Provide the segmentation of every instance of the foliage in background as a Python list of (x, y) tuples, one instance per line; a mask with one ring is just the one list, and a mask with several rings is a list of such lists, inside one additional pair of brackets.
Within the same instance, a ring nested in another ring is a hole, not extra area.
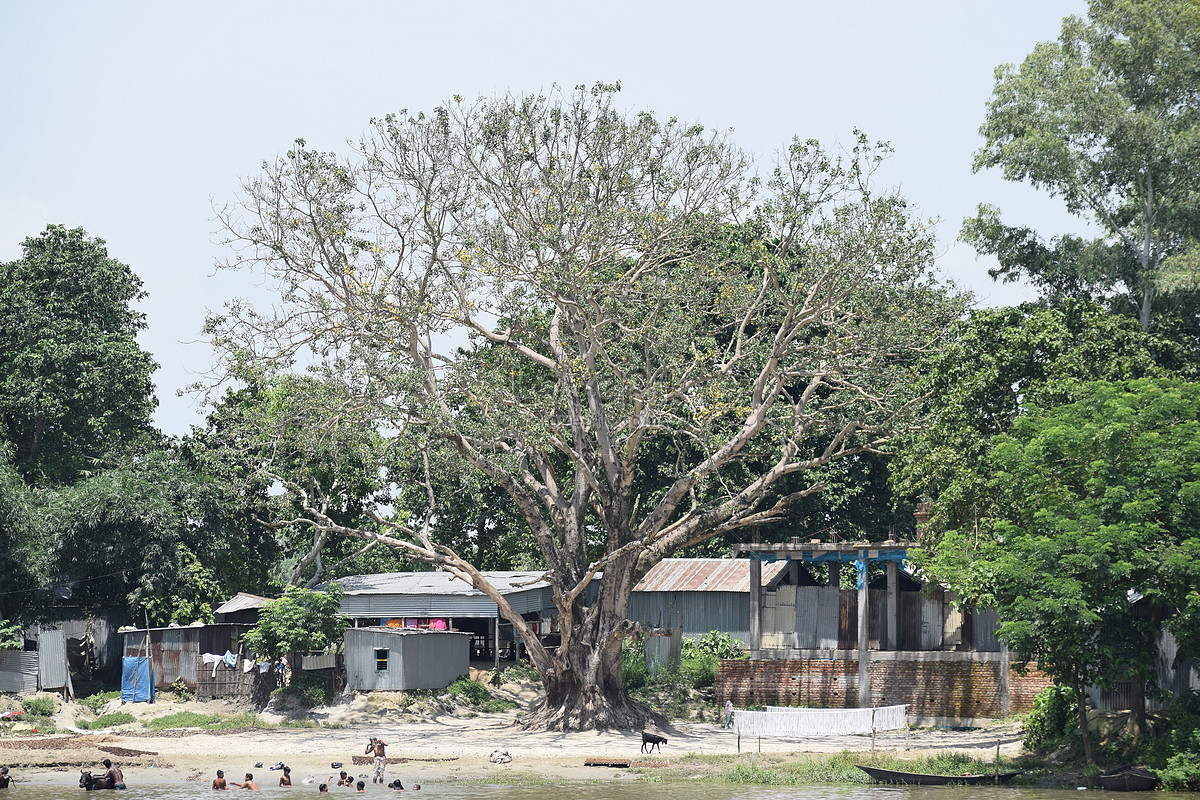
[(19, 623), (0, 618), (0, 650), (20, 650), (23, 646), (23, 626)]
[(1200, 646), (1193, 624), (1200, 610), (1200, 384), (1148, 379), (1118, 383), (1087, 383), (1063, 388), (1071, 402), (1024, 414), (1016, 420), (1009, 435), (996, 437), (987, 455), (992, 510), (988, 526), (947, 531), (936, 550), (924, 548), (911, 556), (934, 578), (954, 588), (965, 601), (998, 609), (999, 634), (1019, 659), (1036, 661), (1040, 670), (1075, 690), (1079, 723), (1088, 763), (1095, 763), (1095, 747), (1085, 721), (1087, 688), (1129, 680), (1137, 693), (1154, 673), (1155, 639), (1164, 626), (1175, 635), (1185, 659)]
[(141, 281), (127, 265), (109, 257), (103, 240), (89, 237), (83, 229), (50, 224), (40, 236), (22, 242), (23, 258), (0, 265), (0, 438), (12, 445), (15, 469), (31, 484), (50, 486), (67, 484), (114, 463), (111, 459), (127, 446), (152, 436), (151, 415), (157, 403), (151, 378), (156, 363), (137, 343), (137, 334), (145, 328), (145, 317), (133, 305), (146, 296)]
[(1069, 301), (1052, 308), (1036, 305), (979, 310), (957, 325), (945, 346), (931, 357), (920, 387), (928, 395), (929, 428), (898, 443), (893, 476), (899, 496), (935, 500), (930, 527), (922, 533), (927, 544), (947, 528), (980, 527), (983, 534), (993, 511), (993, 498), (987, 487), (990, 474), (986, 456), (996, 436), (1007, 433), (1020, 415), (1028, 409), (1045, 409), (1068, 400), (1067, 388), (1081, 381), (1115, 381), (1146, 377), (1164, 377), (1188, 369), (1186, 355), (1177, 344), (1156, 334), (1143, 332), (1132, 319), (1117, 317), (1086, 301)]
[(1194, 165), (1200, 158), (1200, 98), (1196, 89), (1200, 67), (1200, 17), (1192, 0), (1089, 0), (1087, 18), (1066, 16), (1058, 41), (1038, 43), (1020, 66), (1000, 65), (982, 132), (986, 142), (975, 157), (975, 170), (998, 166), (1007, 180), (1026, 182), (1062, 199), (1068, 211), (1098, 225), (1105, 235), (1093, 241), (1067, 236), (1046, 245), (1030, 230), (1003, 226), (995, 208), (981, 207), (979, 216), (964, 226), (964, 237), (982, 252), (997, 254), (1001, 266), (992, 274), (1034, 280), (1047, 294), (1113, 301), (1150, 331), (1167, 300), (1171, 313), (1182, 313), (1195, 332), (1200, 269), (1200, 209)]
[(288, 585), (280, 598), (265, 604), (260, 611), (258, 624), (243, 636), (243, 642), (250, 651), (263, 658), (274, 660), (286, 655), (300, 651), (319, 651), (340, 645), (349, 621), (340, 611), (341, 586), (331, 583), (324, 591), (316, 591)]

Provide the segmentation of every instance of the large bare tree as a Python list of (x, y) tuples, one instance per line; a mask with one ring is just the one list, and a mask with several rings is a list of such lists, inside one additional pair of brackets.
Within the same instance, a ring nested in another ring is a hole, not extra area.
[(562, 646), (547, 649), (474, 565), (434, 539), (438, 485), (417, 515), (384, 503), (374, 512), (377, 529), (340, 524), (327, 513), (331, 487), (296, 479), (268, 458), (259, 465), (295, 491), (302, 513), (275, 523), (310, 525), (316, 539), (336, 533), (385, 544), (451, 571), (494, 599), (518, 632), (545, 684), (548, 699), (529, 724), (559, 727), (638, 727), (654, 715), (623, 692), (620, 665), (632, 587), (654, 564), (674, 551), (718, 534), (778, 519), (790, 502), (821, 489), (820, 471), (838, 459), (879, 450), (893, 433), (914, 423), (913, 371), (963, 305), (932, 277), (932, 237), (895, 193), (874, 191), (870, 179), (886, 150), (859, 137), (851, 149), (833, 152), (796, 140), (763, 175), (723, 132), (617, 108), (613, 86), (450, 103), (430, 113), (379, 118), (346, 157), (310, 150), (303, 142), (244, 184), (244, 195), (222, 215), (236, 249), (225, 267), (260, 267), (279, 290), (278, 302), (264, 310), (239, 301), (209, 323), (211, 334), (237, 369), (275, 372), (306, 363), (329, 388), (276, 432), (279, 436), (336, 437), (335, 431), (372, 429), (431, 471), (448, 458), (499, 485), (533, 532), (557, 606)]

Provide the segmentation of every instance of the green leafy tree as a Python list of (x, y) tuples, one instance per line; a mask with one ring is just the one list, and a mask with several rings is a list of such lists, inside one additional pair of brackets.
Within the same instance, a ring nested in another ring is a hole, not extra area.
[(1069, 388), (1070, 402), (1026, 413), (990, 445), (986, 460), (991, 468), (987, 485), (995, 503), (981, 530), (949, 530), (936, 549), (916, 555), (922, 567), (960, 593), (964, 600), (998, 608), (1001, 636), (1021, 659), (1032, 660), (1057, 682), (1074, 689), (1088, 763), (1095, 763), (1095, 748), (1086, 726), (1086, 688), (1130, 679), (1139, 692), (1153, 673), (1156, 636), (1162, 623), (1178, 634), (1186, 656), (1197, 644), (1194, 630), (1200, 573), (1200, 383), (1145, 379), (1137, 381), (1085, 383)]
[[(385, 504), (372, 509), (374, 528), (346, 524), (322, 508), (322, 496), (274, 460), (259, 468), (289, 489), (314, 529), (380, 542), (453, 573), (495, 601), (524, 643), (546, 687), (547, 699), (528, 725), (635, 728), (656, 717), (647, 706), (631, 701), (621, 683), (621, 644), (633, 627), (627, 611), (633, 586), (662, 557), (714, 536), (780, 519), (792, 503), (824, 487), (809, 471), (879, 449), (896, 431), (918, 424), (913, 386), (917, 365), (965, 305), (932, 276), (932, 238), (898, 195), (873, 190), (871, 176), (886, 152), (861, 139), (840, 155), (799, 140), (785, 150), (777, 167), (761, 179), (728, 136), (675, 120), (618, 111), (612, 86), (590, 90), (450, 103), (428, 115), (391, 114), (375, 123), (348, 160), (298, 145), (244, 186), (244, 196), (225, 218), (239, 255), (229, 266), (264, 267), (284, 289), (274, 311), (234, 303), (208, 327), (235, 375), (281, 373), (303, 358), (326, 388), (272, 436), (299, 429), (331, 437), (376, 430), (391, 443), (379, 466), (406, 456), (429, 498), (417, 514)], [(433, 538), (440, 488), (430, 474), (443, 452), (502, 490), (531, 533), (552, 588), (563, 644), (549, 649), (469, 559)]]
[(146, 452), (127, 464), (102, 471), (70, 486), (46, 493), (44, 510), (56, 557), (56, 576), (73, 589), (72, 601), (93, 608), (125, 606), (139, 619), (145, 613), (153, 624), (211, 621), (213, 609), (236, 591), (263, 591), (267, 585), (260, 565), (270, 564), (274, 556), (274, 535), (239, 514), (232, 488), (190, 465), (187, 454), (178, 446), (167, 445)]
[(1142, 330), (1131, 318), (1112, 315), (1090, 302), (1070, 300), (1054, 307), (1036, 305), (975, 311), (960, 323), (941, 351), (931, 357), (919, 388), (928, 398), (929, 427), (897, 444), (892, 476), (897, 496), (933, 501), (933, 514), (926, 541), (935, 542), (938, 532), (949, 528), (962, 530), (991, 515), (990, 470), (986, 457), (996, 436), (1006, 434), (1017, 419), (1030, 408), (1048, 408), (1068, 399), (1067, 388), (1079, 381), (1114, 380), (1168, 375), (1189, 369), (1183, 349), (1172, 340)]
[(3, 585), (0, 589), (0, 618), (21, 619), (35, 611), (39, 602), (39, 590), (47, 576), (48, 554), (36, 492), (26, 485), (11, 463), (9, 446), (0, 443), (0, 575), (4, 576)]
[(349, 620), (340, 614), (341, 587), (331, 583), (326, 590), (316, 591), (295, 586), (286, 587), (281, 597), (261, 607), (258, 624), (243, 636), (243, 644), (258, 656), (273, 660), (300, 651), (321, 650), (340, 645)]
[(1194, 165), (1200, 158), (1200, 14), (1191, 0), (1090, 0), (1088, 18), (1066, 17), (1058, 41), (1039, 43), (1019, 67), (1000, 65), (982, 133), (987, 142), (975, 157), (975, 169), (998, 167), (1008, 180), (1023, 181), (1062, 198), (1069, 212), (1092, 219), (1105, 233), (1096, 241), (1067, 236), (1045, 244), (1032, 230), (1003, 226), (996, 208), (981, 206), (979, 216), (964, 225), (964, 238), (1000, 259), (995, 275), (1029, 277), (1056, 295), (1118, 298), (1147, 331), (1155, 323), (1156, 297), (1166, 290), (1183, 291), (1171, 300), (1186, 307), (1192, 329), (1195, 323), (1200, 206)]
[(96, 470), (110, 453), (151, 433), (150, 417), (156, 403), (150, 378), (156, 363), (137, 345), (136, 336), (145, 326), (144, 316), (131, 305), (145, 296), (141, 282), (128, 266), (108, 256), (103, 240), (88, 237), (84, 231), (51, 224), (39, 237), (24, 240), (22, 258), (0, 265), (0, 435), (13, 446), (14, 466), (27, 482), (69, 483), (85, 472)]

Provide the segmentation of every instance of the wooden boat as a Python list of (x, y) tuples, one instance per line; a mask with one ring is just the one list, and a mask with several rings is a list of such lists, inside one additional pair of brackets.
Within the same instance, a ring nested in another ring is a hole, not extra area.
[(877, 781), (887, 783), (928, 786), (939, 785), (985, 785), (1010, 782), (1020, 772), (1007, 772), (983, 774), (948, 775), (936, 775), (889, 770), (861, 765), (855, 766)]
[(1156, 789), (1160, 781), (1156, 775), (1142, 768), (1130, 767), (1122, 767), (1099, 774), (1099, 781), (1104, 789), (1110, 791), (1150, 791)]

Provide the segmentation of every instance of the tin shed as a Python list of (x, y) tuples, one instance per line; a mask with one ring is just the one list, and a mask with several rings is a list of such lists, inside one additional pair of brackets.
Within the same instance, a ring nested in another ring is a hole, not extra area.
[(347, 689), (361, 691), (399, 691), (415, 689), (443, 689), (457, 678), (468, 673), (471, 635), (466, 633), (383, 627), (348, 628), (344, 642)]
[[(681, 628), (684, 636), (699, 636), (714, 630), (725, 632), (747, 644), (750, 640), (749, 602), (750, 574), (749, 560), (744, 559), (671, 558), (662, 560), (649, 571), (634, 588), (629, 607), (629, 619), (653, 626), (667, 628)], [(785, 562), (764, 565), (762, 579), (767, 586), (772, 588), (785, 577), (787, 566)]]

